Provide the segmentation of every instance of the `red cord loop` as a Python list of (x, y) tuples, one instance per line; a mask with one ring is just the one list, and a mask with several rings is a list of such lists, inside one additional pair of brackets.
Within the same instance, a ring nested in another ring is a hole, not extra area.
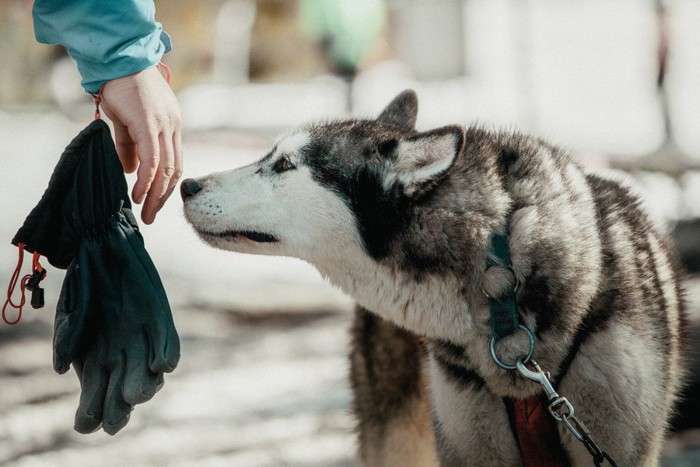
[[(17, 304), (11, 299), (18, 280), (23, 261), (24, 251), (24, 244), (18, 244), (19, 254), (17, 265), (11, 277), (7, 292), (7, 298), (2, 310), (2, 318), (5, 323), (9, 325), (15, 325), (21, 318), (22, 312), (22, 308), (24, 305), (26, 300), (24, 291), (25, 289), (25, 282), (29, 279), (28, 275), (23, 277), (20, 283), (21, 297), (19, 304)], [(9, 320), (6, 315), (8, 305), (19, 311), (15, 320)]]
[(102, 95), (104, 87), (104, 83), (99, 89), (98, 92), (93, 94), (91, 93), (95, 107), (94, 119), (97, 120), (101, 119), (100, 106), (100, 105), (102, 101)]
[[(46, 275), (46, 271), (40, 264), (39, 259), (41, 255), (37, 252), (33, 252), (32, 267), (32, 273), (24, 276), (20, 281), (19, 278), (24, 258), (24, 250), (25, 244), (19, 242), (18, 247), (18, 262), (10, 280), (7, 291), (7, 297), (2, 310), (2, 320), (9, 325), (13, 325), (19, 322), (22, 316), (23, 307), (26, 302), (25, 291), (29, 282), (34, 278), (34, 286), (30, 285), (30, 291), (34, 287), (39, 288), (38, 284)], [(20, 284), (20, 299), (18, 304), (13, 301), (12, 296), (19, 280)], [(11, 309), (17, 310), (17, 315), (14, 320), (8, 319), (7, 314), (8, 304)]]
[(170, 84), (172, 76), (172, 73), (170, 69), (166, 64), (161, 61), (156, 66), (156, 68), (160, 71), (165, 73), (165, 78), (167, 83)]

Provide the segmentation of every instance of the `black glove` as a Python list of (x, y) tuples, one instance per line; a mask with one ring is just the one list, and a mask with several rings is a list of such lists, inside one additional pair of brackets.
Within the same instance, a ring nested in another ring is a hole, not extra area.
[(72, 362), (81, 381), (82, 394), (75, 422), (76, 430), (83, 433), (95, 431), (101, 424), (107, 433), (114, 434), (126, 424), (133, 405), (149, 400), (163, 384), (163, 373), (173, 371), (179, 360), (179, 342), (163, 287), (152, 263), (144, 249), (141, 237), (128, 222), (126, 217), (121, 213), (111, 218), (105, 235), (87, 239), (81, 245), (78, 256), (68, 271), (56, 316), (54, 338), (54, 367), (58, 373), (66, 372)]
[(28, 251), (38, 251), (59, 267), (68, 267), (56, 313), (54, 339), (54, 367), (59, 374), (66, 372), (72, 362), (81, 383), (81, 395), (74, 428), (81, 433), (91, 432), (102, 426), (107, 433), (114, 434), (127, 424), (133, 405), (150, 399), (163, 384), (163, 373), (172, 371), (179, 361), (179, 342), (165, 291), (155, 268), (146, 251), (135, 219), (131, 213), (126, 183), (107, 125), (98, 120), (87, 127), (66, 149), (39, 204), (30, 214), (13, 241), (25, 243)]

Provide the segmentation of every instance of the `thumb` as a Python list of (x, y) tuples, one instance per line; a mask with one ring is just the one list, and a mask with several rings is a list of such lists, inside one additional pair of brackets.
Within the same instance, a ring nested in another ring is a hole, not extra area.
[(137, 147), (129, 134), (127, 126), (121, 125), (117, 125), (115, 122), (114, 126), (116, 149), (125, 173), (131, 173), (135, 171), (138, 166)]

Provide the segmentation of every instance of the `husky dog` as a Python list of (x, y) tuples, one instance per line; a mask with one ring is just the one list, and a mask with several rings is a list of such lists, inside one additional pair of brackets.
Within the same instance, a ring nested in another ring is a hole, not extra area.
[[(182, 182), (185, 216), (203, 240), (217, 248), (252, 254), (293, 256), (310, 262), (330, 281), (358, 302), (351, 357), (354, 409), (359, 421), (359, 454), (366, 465), (408, 466), (521, 465), (522, 460), (510, 426), (503, 398), (522, 399), (541, 393), (542, 387), (496, 365), (488, 352), (491, 333), (487, 294), (496, 297), (520, 283), (516, 299), (520, 321), (536, 334), (534, 357), (558, 384), (559, 393), (567, 397), (602, 449), (623, 466), (655, 466), (682, 379), (685, 324), (679, 272), (667, 243), (640, 208), (638, 198), (618, 182), (586, 173), (560, 149), (533, 137), (454, 125), (419, 133), (416, 129), (417, 97), (407, 90), (395, 98), (377, 119), (323, 122), (305, 126), (282, 137), (261, 161), (236, 169)], [(512, 269), (486, 268), (492, 236), (508, 230)], [(591, 465), (591, 455), (563, 426), (558, 429), (562, 447), (572, 465)], [(503, 361), (513, 361), (527, 351), (529, 338), (521, 331), (501, 339), (496, 350)]]

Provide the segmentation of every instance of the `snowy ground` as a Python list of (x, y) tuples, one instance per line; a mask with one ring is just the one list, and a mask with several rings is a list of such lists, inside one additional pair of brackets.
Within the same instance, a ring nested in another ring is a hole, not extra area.
[[(72, 417), (78, 401), (78, 382), (73, 372), (58, 377), (51, 368), (51, 330), (55, 301), (64, 273), (50, 267), (46, 284), (47, 308), (27, 311), (22, 323), (13, 327), (0, 325), (0, 465), (25, 466), (285, 466), (355, 466), (353, 424), (349, 411), (350, 394), (346, 378), (350, 300), (323, 282), (311, 267), (295, 260), (263, 258), (219, 252), (200, 244), (181, 216), (181, 203), (176, 197), (165, 207), (155, 225), (143, 229), (149, 251), (159, 268), (169, 293), (182, 343), (182, 362), (153, 400), (136, 408), (128, 426), (113, 438), (103, 433), (80, 435), (72, 431)], [(62, 149), (83, 126), (51, 112), (0, 113), (0, 172), (4, 177), (0, 189), (0, 258), (0, 274), (8, 279), (17, 253), (8, 242), (38, 199)], [(266, 136), (216, 131), (205, 135), (190, 133), (185, 137), (186, 177), (242, 164), (263, 154), (270, 142)], [(673, 440), (668, 453), (684, 452), (684, 457), (668, 458), (667, 466), (699, 465), (700, 443), (698, 433)], [(695, 282), (693, 299), (696, 308), (700, 307), (700, 283)]]

